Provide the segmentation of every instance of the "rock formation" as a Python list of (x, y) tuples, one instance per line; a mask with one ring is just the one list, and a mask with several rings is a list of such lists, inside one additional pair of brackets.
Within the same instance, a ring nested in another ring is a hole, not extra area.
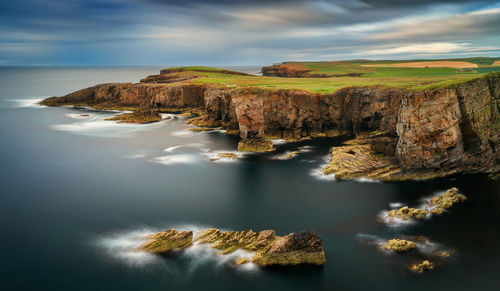
[(162, 120), (161, 115), (155, 110), (149, 107), (145, 106), (141, 106), (139, 109), (131, 113), (126, 113), (117, 115), (112, 117), (105, 120), (117, 121), (120, 123), (149, 123), (156, 122)]
[[(272, 151), (272, 144), (268, 139), (282, 138), (291, 140), (342, 135), (363, 138), (364, 146), (333, 150), (348, 168), (329, 169), (325, 172), (345, 177), (366, 176), (381, 180), (397, 180), (438, 177), (460, 173), (500, 173), (500, 74), (494, 73), (471, 80), (441, 88), (421, 90), (379, 86), (343, 88), (329, 94), (321, 94), (291, 89), (267, 89), (256, 87), (238, 87), (198, 82), (197, 72), (173, 72), (166, 70), (162, 74), (148, 77), (138, 84), (126, 83), (103, 84), (80, 90), (59, 98), (53, 97), (43, 100), (42, 104), (52, 106), (73, 104), (90, 106), (98, 108), (135, 107), (144, 104), (160, 111), (193, 112), (199, 117), (191, 120), (192, 124), (202, 127), (223, 127), (230, 133), (239, 133), (242, 140), (238, 149), (245, 151)], [(353, 167), (349, 166), (347, 155), (350, 151), (366, 156), (361, 159), (369, 164), (360, 170), (355, 164), (359, 164), (357, 160), (353, 160)]]
[(430, 271), (434, 270), (435, 266), (436, 265), (432, 262), (428, 260), (423, 260), (422, 262), (416, 263), (412, 265), (411, 264), (410, 270), (414, 272), (421, 273), (422, 273), (425, 271)]
[(445, 210), (451, 207), (457, 203), (463, 202), (467, 199), (464, 195), (459, 193), (457, 188), (453, 187), (442, 194), (431, 198), (426, 200), (425, 203), (428, 209), (412, 208), (407, 207), (409, 206), (404, 206), (396, 210), (391, 210), (387, 212), (387, 216), (391, 219), (396, 218), (400, 219), (404, 221), (414, 218), (415, 219), (423, 219), (430, 215), (439, 215), (443, 214)]
[(422, 209), (410, 208), (408, 206), (404, 206), (397, 210), (393, 210), (389, 211), (387, 215), (390, 217), (393, 217), (398, 218), (402, 220), (407, 220), (411, 218), (420, 219), (424, 219), (429, 213), (430, 212), (426, 209)]
[(458, 189), (454, 187), (445, 192), (444, 194), (431, 198), (430, 203), (431, 206), (433, 207), (431, 211), (432, 214), (441, 214), (445, 211), (444, 210), (449, 208), (455, 204), (458, 203), (463, 202), (468, 198), (462, 194), (458, 193)]
[(310, 264), (321, 265), (325, 264), (325, 256), (321, 240), (317, 235), (311, 232), (306, 232), (292, 233), (282, 237), (276, 236), (275, 231), (267, 230), (256, 232), (251, 230), (243, 231), (230, 231), (226, 232), (215, 229), (207, 229), (194, 238), (192, 232), (180, 231), (169, 229), (169, 230), (152, 235), (148, 237), (149, 241), (137, 249), (152, 253), (162, 253), (174, 251), (191, 246), (193, 243), (204, 244), (210, 244), (210, 247), (219, 250), (219, 255), (223, 255), (231, 253), (239, 249), (254, 253), (251, 258), (239, 257), (236, 261), (237, 264), (241, 264), (251, 262), (261, 266)]
[(165, 230), (166, 231), (151, 235), (147, 237), (149, 241), (137, 249), (142, 250), (151, 253), (166, 253), (179, 250), (188, 247), (192, 245), (193, 233), (192, 231), (179, 231), (172, 229)]
[(406, 240), (400, 239), (390, 239), (392, 240), (388, 240), (384, 246), (384, 249), (393, 251), (394, 252), (405, 252), (410, 250), (416, 248), (416, 244), (414, 242)]

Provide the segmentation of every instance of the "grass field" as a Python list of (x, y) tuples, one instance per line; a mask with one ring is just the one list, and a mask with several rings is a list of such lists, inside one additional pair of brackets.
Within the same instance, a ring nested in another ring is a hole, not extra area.
[[(311, 74), (318, 74), (337, 75), (336, 77), (318, 78), (293, 78), (258, 76), (244, 76), (231, 74), (209, 67), (193, 67), (175, 68), (184, 70), (185, 72), (194, 71), (200, 77), (189, 81), (200, 84), (216, 84), (228, 87), (258, 87), (266, 90), (289, 89), (296, 89), (320, 93), (331, 93), (341, 88), (355, 86), (372, 86), (377, 85), (393, 87), (402, 87), (414, 90), (449, 86), (477, 78), (487, 73), (500, 72), (499, 58), (468, 58), (466, 59), (436, 60), (444, 63), (448, 61), (453, 63), (466, 62), (476, 64), (478, 68), (464, 68), (432, 67), (424, 68), (406, 67), (376, 66), (380, 64), (396, 64), (422, 62), (429, 62), (429, 60), (379, 61), (356, 60), (352, 61), (306, 62), (293, 62), (293, 67), (312, 69)], [(360, 76), (341, 76), (350, 73), (356, 73)]]

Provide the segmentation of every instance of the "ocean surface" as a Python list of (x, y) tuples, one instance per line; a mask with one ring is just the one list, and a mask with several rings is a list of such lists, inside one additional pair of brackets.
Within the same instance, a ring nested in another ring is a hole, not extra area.
[[(329, 146), (342, 143), (342, 139), (323, 139), (297, 143), (276, 142), (277, 152), (266, 154), (245, 154), (235, 161), (209, 161), (218, 152), (235, 152), (238, 138), (227, 136), (221, 131), (196, 133), (187, 131), (184, 118), (167, 114), (162, 122), (148, 125), (125, 125), (103, 120), (116, 112), (69, 108), (49, 108), (37, 105), (36, 101), (49, 96), (58, 96), (99, 83), (124, 81), (136, 82), (144, 76), (157, 73), (161, 68), (102, 68), (0, 67), (0, 290), (497, 290), (500, 282), (500, 184), (480, 175), (401, 183), (378, 183), (368, 180), (340, 181), (321, 175), (321, 168), (327, 158)], [(280, 235), (303, 230), (316, 232), (323, 240), (327, 261), (324, 267), (307, 267), (262, 269), (252, 265), (235, 266), (232, 262), (235, 256), (218, 256), (210, 248), (196, 247), (172, 256), (160, 257), (134, 251), (146, 234), (171, 228), (197, 231), (209, 226), (229, 230), (255, 230), (274, 229)], [(467, 201), (448, 210), (445, 214), (414, 223), (387, 224), (376, 217), (399, 205), (419, 206), (423, 200), (455, 186), (468, 197)], [(432, 242), (406, 254), (392, 254), (382, 250), (378, 244), (385, 239), (396, 238), (408, 235), (425, 235)], [(411, 263), (426, 257), (438, 263), (436, 271), (415, 275), (407, 269)], [(431, 255), (435, 250), (448, 250), (452, 256), (438, 261)], [(289, 160), (280, 160), (281, 155), (298, 149), (300, 154)], [(256, 74), (260, 68), (232, 68)]]

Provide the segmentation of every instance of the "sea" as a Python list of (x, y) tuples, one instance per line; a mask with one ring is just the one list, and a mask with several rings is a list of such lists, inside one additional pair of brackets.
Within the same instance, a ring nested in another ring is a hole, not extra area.
[[(321, 170), (327, 161), (330, 147), (343, 144), (344, 138), (320, 139), (290, 143), (275, 139), (276, 152), (261, 154), (236, 152), (239, 137), (226, 135), (222, 129), (209, 132), (190, 132), (185, 117), (164, 113), (162, 122), (150, 124), (121, 124), (105, 119), (121, 112), (68, 107), (50, 108), (37, 104), (42, 98), (64, 95), (79, 89), (106, 82), (137, 82), (145, 76), (158, 73), (161, 67), (0, 67), (0, 290), (497, 290), (500, 280), (500, 184), (484, 175), (468, 175), (423, 181), (383, 183), (366, 179), (343, 181), (322, 174)], [(275, 230), (278, 235), (311, 230), (321, 237), (326, 255), (325, 266), (306, 266), (262, 268), (252, 264), (236, 265), (233, 260), (242, 252), (223, 255), (203, 244), (164, 257), (137, 251), (147, 235), (171, 228), (198, 232), (209, 227), (227, 230)], [(421, 207), (428, 199), (452, 187), (456, 187), (469, 199), (447, 210), (444, 214), (417, 221), (393, 221), (386, 219), (387, 211), (403, 206)], [(429, 240), (408, 253), (392, 253), (382, 248), (385, 240), (423, 235)], [(419, 274), (409, 270), (411, 264), (428, 259), (436, 264), (435, 270)], [(261, 67), (224, 67), (257, 75)], [(219, 153), (236, 153), (237, 159), (216, 159)], [(300, 152), (290, 160), (282, 158), (291, 151)], [(442, 258), (434, 254), (444, 250), (451, 256)]]

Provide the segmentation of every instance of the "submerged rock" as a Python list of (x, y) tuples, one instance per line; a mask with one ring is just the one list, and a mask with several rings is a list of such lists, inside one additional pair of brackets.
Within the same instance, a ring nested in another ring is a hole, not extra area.
[(425, 209), (409, 208), (408, 206), (404, 206), (397, 210), (392, 210), (388, 212), (388, 216), (398, 218), (402, 220), (407, 220), (411, 218), (422, 219), (426, 217), (429, 213), (429, 211)]
[(282, 237), (276, 235), (275, 230), (264, 230), (259, 232), (255, 232), (251, 230), (241, 231), (227, 231), (227, 232), (212, 228), (201, 232), (198, 236), (193, 239), (192, 232), (180, 231), (171, 229), (160, 233), (149, 236), (150, 241), (137, 249), (152, 253), (163, 253), (188, 247), (193, 243), (202, 244), (210, 244), (211, 247), (219, 250), (219, 255), (223, 255), (228, 254), (240, 249), (253, 253), (251, 257), (240, 257), (236, 259), (235, 264), (242, 264), (251, 262), (261, 266), (311, 264), (321, 265), (325, 263), (325, 255), (320, 237), (311, 232), (306, 232), (292, 233)]
[(390, 239), (392, 240), (388, 240), (386, 244), (384, 245), (384, 249), (393, 251), (394, 252), (405, 252), (410, 250), (416, 248), (416, 244), (414, 242), (406, 240), (400, 239)]
[(137, 249), (150, 253), (166, 253), (186, 248), (192, 245), (193, 231), (178, 231), (174, 229), (168, 229), (167, 231), (161, 232), (148, 236), (149, 241)]
[(430, 205), (434, 207), (431, 211), (432, 214), (441, 214), (445, 211), (444, 210), (449, 208), (452, 206), (457, 203), (463, 202), (467, 199), (464, 195), (459, 193), (457, 188), (453, 187), (440, 196), (434, 197), (430, 200)]
[(421, 273), (422, 273), (425, 271), (429, 271), (434, 270), (435, 266), (436, 265), (432, 262), (428, 260), (423, 260), (422, 262), (411, 265), (410, 270), (414, 272)]

